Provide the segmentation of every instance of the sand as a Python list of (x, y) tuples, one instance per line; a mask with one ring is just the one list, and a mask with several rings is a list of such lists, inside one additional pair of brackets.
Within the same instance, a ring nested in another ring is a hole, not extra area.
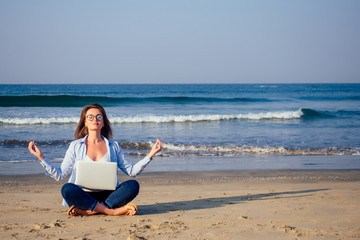
[[(66, 181), (58, 182), (44, 175), (8, 176), (0, 176), (1, 207), (0, 238), (5, 239), (191, 239), (337, 239), (360, 239), (360, 170), (288, 171), (271, 171), (232, 171), (200, 172), (144, 173), (136, 178), (141, 184), (140, 195), (133, 201), (139, 205), (140, 212), (134, 216), (114, 216), (98, 215), (87, 217), (71, 217), (66, 215), (66, 208), (61, 205), (60, 188)], [(121, 175), (122, 180), (129, 179)]]

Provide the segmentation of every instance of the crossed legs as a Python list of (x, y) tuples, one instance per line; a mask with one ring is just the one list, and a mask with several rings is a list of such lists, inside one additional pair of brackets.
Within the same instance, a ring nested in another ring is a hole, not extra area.
[(137, 205), (127, 204), (132, 200), (138, 195), (139, 191), (139, 185), (137, 181), (133, 180), (129, 180), (120, 184), (116, 190), (112, 191), (90, 192), (86, 192), (80, 187), (72, 183), (66, 183), (62, 188), (61, 192), (63, 197), (69, 206), (74, 206), (68, 210), (68, 215), (84, 215), (86, 216), (101, 213), (114, 216), (119, 215), (132, 215), (136, 214), (137, 210)]

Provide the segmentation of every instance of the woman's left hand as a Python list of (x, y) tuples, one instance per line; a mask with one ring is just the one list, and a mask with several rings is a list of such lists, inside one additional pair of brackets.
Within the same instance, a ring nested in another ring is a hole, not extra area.
[(157, 153), (161, 151), (163, 147), (163, 144), (160, 139), (157, 139), (156, 143), (155, 144), (152, 148), (148, 156), (150, 157), (148, 158), (151, 158)]

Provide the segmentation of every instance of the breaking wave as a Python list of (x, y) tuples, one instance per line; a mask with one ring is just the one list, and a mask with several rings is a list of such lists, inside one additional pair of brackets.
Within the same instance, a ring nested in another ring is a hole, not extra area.
[[(132, 123), (174, 123), (189, 122), (212, 121), (246, 120), (282, 120), (318, 118), (323, 118), (336, 117), (336, 115), (324, 112), (321, 112), (311, 109), (302, 108), (295, 111), (264, 112), (256, 113), (234, 114), (210, 114), (188, 115), (166, 115), (162, 116), (154, 115), (143, 115), (123, 117), (111, 116), (110, 120), (113, 124)], [(33, 118), (0, 118), (0, 124), (17, 125), (53, 124), (74, 124), (78, 123), (79, 119), (78, 117), (35, 117)]]
[(209, 156), (210, 155), (217, 156), (256, 155), (265, 155), (269, 154), (282, 155), (360, 155), (359, 149), (348, 147), (335, 148), (337, 147), (319, 148), (295, 149), (291, 149), (280, 146), (276, 147), (266, 146), (206, 146), (202, 145), (198, 146), (188, 145), (179, 145), (165, 144), (165, 150), (168, 151), (173, 152), (173, 154), (184, 155), (188, 155), (188, 154)]
[[(169, 144), (164, 144), (164, 148), (162, 152), (160, 152), (159, 156), (171, 157), (178, 156), (230, 156), (253, 155), (360, 155), (360, 149), (349, 147), (337, 147), (317, 148), (295, 149), (288, 148), (281, 146), (271, 147), (273, 146), (217, 146), (195, 145), (173, 144), (167, 143)], [(155, 143), (149, 142), (119, 142), (119, 144), (128, 155), (146, 155), (153, 145)], [(11, 147), (15, 145), (27, 147), (29, 141), (21, 140), (1, 140), (0, 145), (7, 147)], [(38, 146), (42, 146), (46, 145), (51, 146), (67, 145), (72, 141), (68, 140), (56, 140), (54, 141), (37, 141)]]

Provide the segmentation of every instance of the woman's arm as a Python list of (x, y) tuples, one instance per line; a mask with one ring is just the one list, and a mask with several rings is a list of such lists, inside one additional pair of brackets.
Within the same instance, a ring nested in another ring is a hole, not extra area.
[(63, 161), (60, 167), (59, 168), (54, 165), (46, 158), (42, 152), (36, 145), (32, 140), (29, 144), (28, 148), (31, 154), (35, 156), (40, 160), (40, 164), (45, 168), (46, 174), (52, 177), (56, 180), (58, 181), (64, 179), (72, 170), (75, 160), (73, 148), (72, 143), (67, 151)]
[(129, 176), (134, 177), (135, 177), (141, 173), (144, 169), (150, 162), (151, 161), (153, 156), (160, 151), (162, 150), (163, 144), (158, 138), (157, 141), (153, 147), (150, 152), (146, 157), (135, 164), (133, 165), (130, 163), (124, 154), (121, 148), (117, 145), (118, 147), (117, 155), (118, 167), (125, 173)]

